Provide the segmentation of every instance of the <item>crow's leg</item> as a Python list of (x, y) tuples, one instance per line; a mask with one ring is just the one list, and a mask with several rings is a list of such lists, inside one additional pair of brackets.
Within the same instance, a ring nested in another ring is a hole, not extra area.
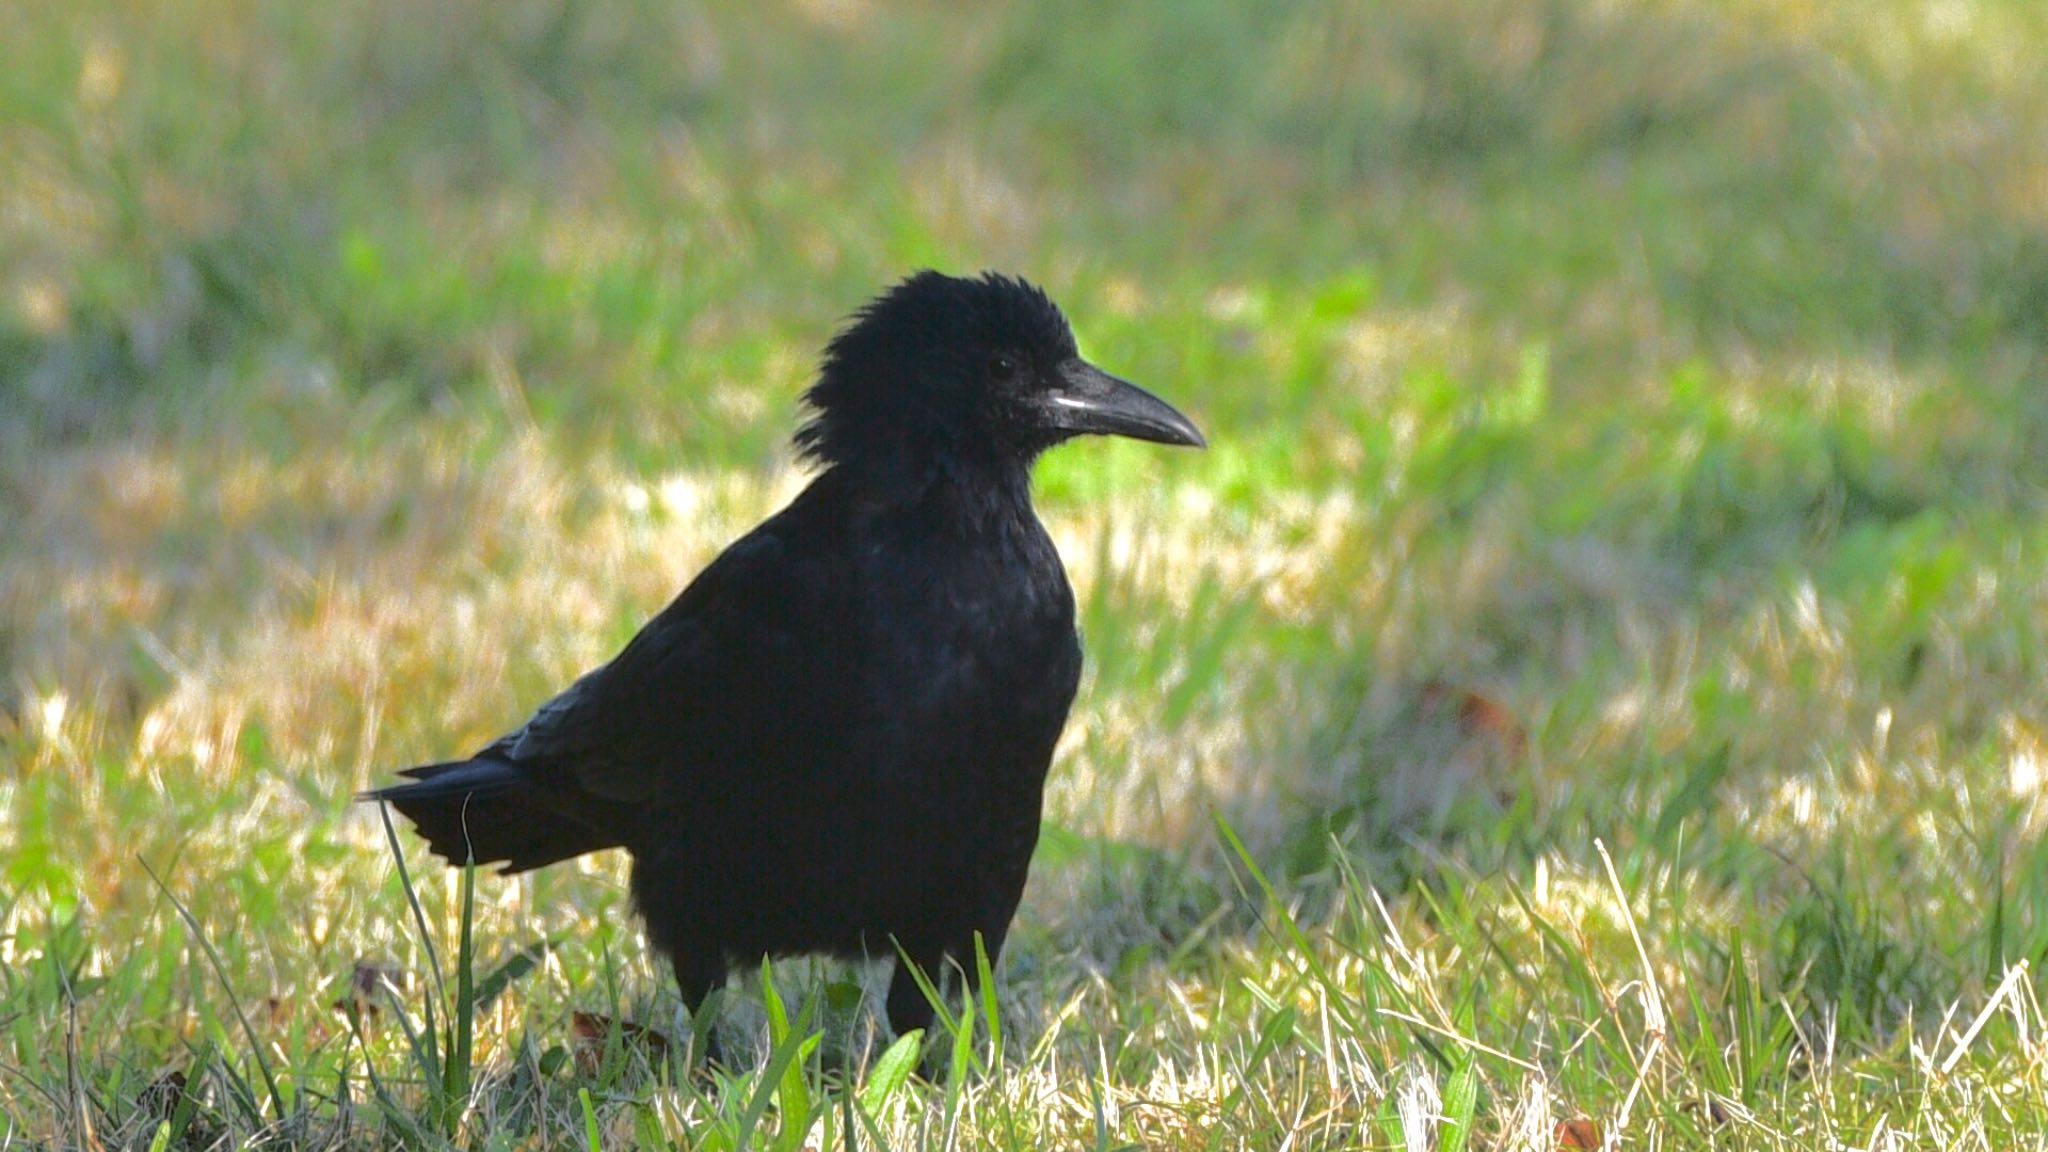
[(942, 947), (920, 942), (899, 941), (901, 951), (897, 959), (886, 1002), (886, 1013), (892, 1029), (899, 1037), (915, 1029), (926, 1029), (928, 1038), (935, 1011), (912, 973), (913, 967), (922, 972), (935, 989), (944, 990), (945, 951)]
[(1031, 837), (1021, 842), (1020, 864), (1007, 872), (998, 885), (984, 891), (984, 898), (970, 922), (961, 926), (958, 937), (947, 942), (947, 953), (958, 963), (970, 991), (979, 992), (979, 966), (977, 958), (977, 936), (980, 950), (986, 955), (991, 975), (999, 970), (999, 960), (1025, 885), (1027, 865), (1038, 827), (1037, 815), (1034, 811), (1029, 826)]
[(716, 951), (705, 951), (677, 948), (673, 956), (673, 964), (682, 1000), (690, 1015), (693, 1036), (704, 1039), (703, 1058), (709, 1062), (723, 1063), (724, 1059), (715, 1028), (716, 1020), (705, 1016), (712, 994), (723, 989), (729, 976), (723, 955)]

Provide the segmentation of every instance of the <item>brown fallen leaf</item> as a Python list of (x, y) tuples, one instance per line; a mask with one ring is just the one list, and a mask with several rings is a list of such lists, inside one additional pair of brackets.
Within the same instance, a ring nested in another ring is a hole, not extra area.
[(1517, 758), (1525, 751), (1527, 739), (1523, 727), (1511, 709), (1496, 697), (1480, 691), (1433, 679), (1423, 684), (1420, 690), (1420, 702), (1424, 713), (1454, 718), (1460, 733), (1467, 738), (1491, 742), (1499, 754), (1510, 759)]
[(1719, 1098), (1708, 1096), (1703, 1109), (1699, 1101), (1686, 1101), (1679, 1106), (1682, 1112), (1698, 1114), (1703, 1111), (1705, 1120), (1711, 1127), (1719, 1127), (1729, 1122), (1733, 1117), (1729, 1109)]
[(396, 964), (360, 959), (354, 965), (349, 982), (342, 995), (333, 1005), (336, 1010), (346, 1013), (352, 1006), (365, 1017), (373, 1017), (381, 1013), (379, 1005), (380, 993), (385, 989), (402, 990), (403, 971)]
[(670, 1050), (670, 1041), (664, 1033), (650, 1027), (616, 1019), (602, 1014), (574, 1011), (571, 1020), (572, 1049), (579, 1074), (593, 1078), (599, 1073), (608, 1038), (616, 1033), (625, 1044), (643, 1046), (651, 1062), (657, 1063), (666, 1058)]
[(142, 1112), (153, 1120), (160, 1122), (171, 1118), (179, 1102), (185, 1095), (188, 1083), (187, 1073), (175, 1069), (166, 1072), (153, 1079), (138, 1096), (137, 1103)]
[(1558, 1122), (1553, 1132), (1557, 1147), (1561, 1149), (1600, 1149), (1604, 1143), (1600, 1127), (1594, 1120), (1584, 1117), (1577, 1117)]
[[(161, 1074), (150, 1082), (137, 1097), (137, 1107), (148, 1120), (150, 1129), (173, 1121), (191, 1089), (188, 1074), (182, 1070), (174, 1069)], [(181, 1149), (202, 1149), (216, 1145), (222, 1137), (208, 1110), (195, 1093), (191, 1102), (187, 1122), (177, 1147)]]

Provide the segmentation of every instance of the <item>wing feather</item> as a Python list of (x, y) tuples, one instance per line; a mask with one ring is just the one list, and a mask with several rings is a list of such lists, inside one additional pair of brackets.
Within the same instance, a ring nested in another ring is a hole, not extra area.
[[(795, 505), (728, 548), (615, 657), (542, 705), (524, 726), (492, 747), (512, 761), (601, 799), (644, 804), (687, 789), (693, 795), (735, 786), (748, 770), (786, 768), (793, 733), (818, 729), (818, 712), (834, 709), (832, 694), (817, 683), (846, 622), (834, 619), (836, 606), (844, 603), (829, 556), (821, 554), (819, 533), (787, 530), (784, 519), (798, 511)], [(791, 539), (812, 541), (808, 551), (793, 546)]]

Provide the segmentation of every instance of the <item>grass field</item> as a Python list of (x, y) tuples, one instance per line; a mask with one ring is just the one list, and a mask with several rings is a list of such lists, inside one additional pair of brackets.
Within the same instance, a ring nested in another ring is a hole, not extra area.
[[(2048, 840), (2048, 8), (2026, 0), (1402, 0), (1344, 5), (1170, 4), (595, 3), (18, 0), (0, 22), (0, 1147), (1405, 1148), (2048, 1148)], [(1052, 776), (1048, 826), (994, 1004), (958, 1013), (925, 1082), (858, 1005), (860, 972), (795, 961), (735, 988), (723, 1025), (746, 1070), (706, 1080), (678, 1072), (679, 1003), (638, 939), (615, 856), (507, 881), (450, 872), (349, 797), (394, 768), (475, 747), (614, 650), (708, 558), (802, 483), (786, 441), (820, 341), (869, 292), (920, 265), (1025, 272), (1063, 301), (1090, 357), (1175, 401), (1209, 432), (1206, 454), (1087, 441), (1043, 461), (1037, 491), (1080, 592), (1090, 669)]]

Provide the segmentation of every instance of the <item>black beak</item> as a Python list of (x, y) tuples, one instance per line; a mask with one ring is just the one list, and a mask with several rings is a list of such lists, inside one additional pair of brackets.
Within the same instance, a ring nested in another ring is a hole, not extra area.
[(1067, 433), (1117, 435), (1166, 444), (1205, 447), (1207, 441), (1189, 419), (1169, 405), (1135, 385), (1104, 372), (1076, 357), (1059, 366), (1055, 385), (1046, 395), (1046, 420), (1052, 428)]

